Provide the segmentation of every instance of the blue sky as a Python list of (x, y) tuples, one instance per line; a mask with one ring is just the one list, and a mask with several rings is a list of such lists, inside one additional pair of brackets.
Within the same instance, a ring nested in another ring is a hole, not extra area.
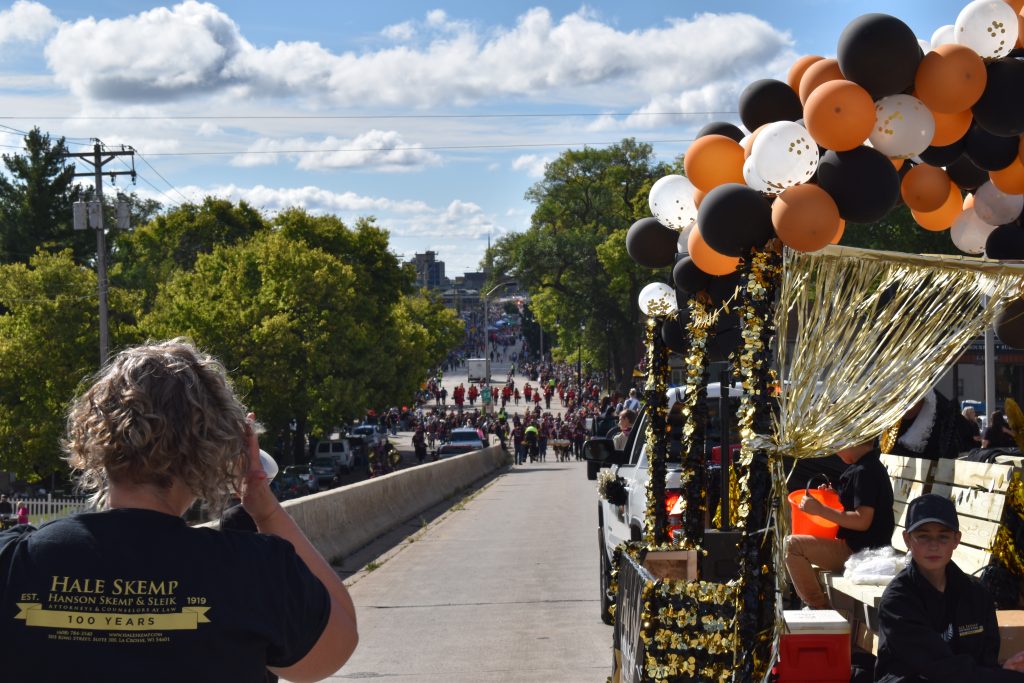
[(544, 162), (565, 149), (635, 137), (653, 143), (659, 157), (668, 160), (684, 151), (695, 130), (710, 120), (738, 120), (734, 115), (706, 115), (701, 112), (735, 110), (739, 91), (757, 78), (782, 77), (794, 58), (806, 54), (834, 55), (842, 27), (862, 13), (885, 12), (899, 16), (925, 41), (941, 25), (953, 23), (964, 2), (918, 0), (896, 3), (828, 0), (535, 3), (509, 2), (272, 2), (167, 3), (112, 0), (33, 2), (0, 2), (0, 138), (1, 145), (18, 145), (18, 132), (36, 125), (77, 145), (91, 138), (136, 147), (152, 167), (140, 161), (137, 191), (169, 205), (216, 194), (247, 201), (269, 212), (295, 204), (351, 219), (372, 214), (391, 232), (393, 250), (404, 258), (429, 249), (437, 251), (450, 277), (477, 268), (488, 238), (527, 228), (532, 207), (522, 196), (540, 176)]

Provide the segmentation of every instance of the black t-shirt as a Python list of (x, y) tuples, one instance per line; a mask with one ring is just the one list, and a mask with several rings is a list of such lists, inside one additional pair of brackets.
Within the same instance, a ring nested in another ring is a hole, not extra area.
[(988, 443), (987, 447), (1012, 447), (1016, 446), (1016, 442), (1012, 436), (1004, 431), (1004, 427), (1000, 426), (993, 426), (986, 429), (983, 437)]
[(9, 683), (153, 681), (264, 682), (267, 666), (287, 667), (303, 659), (322, 634), (330, 614), (330, 598), (323, 584), (312, 574), (287, 541), (269, 535), (188, 527), (181, 518), (148, 510), (120, 509), (62, 519), (10, 542), (0, 533), (0, 643), (17, 657), (5, 657), (2, 680)]
[(997, 662), (1000, 640), (995, 608), (989, 595), (979, 581), (968, 576), (952, 562), (947, 566), (945, 592), (940, 592), (924, 577), (913, 562), (889, 582), (878, 608), (880, 637), (874, 680), (886, 683), (1024, 683), (1024, 674), (1000, 668)]
[(861, 506), (871, 507), (874, 511), (871, 524), (866, 531), (857, 531), (840, 527), (836, 536), (845, 540), (848, 546), (855, 552), (865, 548), (883, 547), (890, 544), (895, 525), (893, 506), (894, 496), (889, 476), (879, 459), (880, 451), (875, 449), (847, 468), (840, 477), (839, 490), (839, 497), (845, 511), (852, 511)]

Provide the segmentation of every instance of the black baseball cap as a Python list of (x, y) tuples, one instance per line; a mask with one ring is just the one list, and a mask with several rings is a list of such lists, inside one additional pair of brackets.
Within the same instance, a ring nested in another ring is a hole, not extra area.
[(908, 508), (906, 531), (911, 532), (926, 523), (933, 522), (941, 524), (955, 531), (959, 531), (959, 525), (957, 512), (954, 503), (949, 499), (937, 494), (924, 494), (911, 501)]

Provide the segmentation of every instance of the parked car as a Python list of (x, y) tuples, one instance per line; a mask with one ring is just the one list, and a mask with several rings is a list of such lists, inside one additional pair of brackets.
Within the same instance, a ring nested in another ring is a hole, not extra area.
[(343, 472), (338, 459), (330, 455), (322, 455), (314, 458), (311, 464), (311, 468), (321, 488), (328, 489), (338, 485), (339, 480)]
[(285, 475), (294, 474), (304, 481), (311, 492), (316, 492), (320, 490), (318, 478), (311, 465), (305, 464), (287, 466), (283, 472)]
[(352, 444), (353, 439), (335, 434), (331, 434), (329, 438), (317, 444), (314, 459), (327, 456), (336, 460), (336, 468), (345, 473), (349, 472), (355, 467), (356, 459), (356, 449)]
[(474, 428), (466, 427), (453, 429), (450, 433), (448, 441), (441, 446), (438, 452), (440, 457), (451, 456), (480, 450), (486, 446), (478, 431)]
[(367, 449), (371, 449), (375, 448), (383, 441), (387, 441), (386, 428), (382, 425), (364, 423), (353, 428), (350, 433), (354, 436), (361, 437), (366, 445)]
[(300, 497), (309, 494), (310, 490), (306, 482), (295, 473), (280, 473), (270, 485), (272, 490), (277, 498), (282, 501)]

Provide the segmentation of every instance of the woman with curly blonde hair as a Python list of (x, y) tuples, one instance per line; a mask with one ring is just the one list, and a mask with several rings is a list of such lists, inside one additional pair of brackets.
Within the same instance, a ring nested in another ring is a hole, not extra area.
[[(332, 674), (349, 658), (357, 643), (355, 608), (343, 584), (272, 494), (260, 461), (254, 418), (234, 395), (222, 364), (182, 339), (130, 347), (113, 358), (71, 407), (63, 446), (81, 487), (90, 492), (101, 510), (61, 520), (14, 539), (0, 537), (0, 608), (16, 617), (0, 621), (0, 642), (22, 654), (7, 663), (10, 680), (57, 681), (264, 681), (268, 670), (293, 681), (318, 681)], [(216, 503), (235, 494), (261, 534), (188, 527), (181, 517), (198, 498)]]

